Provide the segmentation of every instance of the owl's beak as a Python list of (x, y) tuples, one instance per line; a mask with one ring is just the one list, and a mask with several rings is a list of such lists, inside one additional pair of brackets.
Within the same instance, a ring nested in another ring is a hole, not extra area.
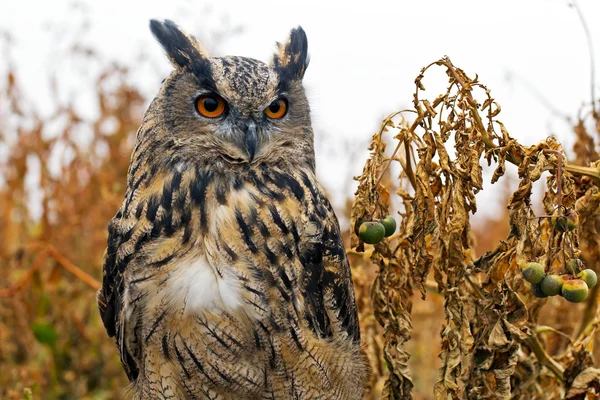
[(249, 156), (249, 162), (251, 162), (254, 158), (258, 141), (256, 126), (256, 124), (252, 121), (247, 124), (245, 143), (246, 150)]

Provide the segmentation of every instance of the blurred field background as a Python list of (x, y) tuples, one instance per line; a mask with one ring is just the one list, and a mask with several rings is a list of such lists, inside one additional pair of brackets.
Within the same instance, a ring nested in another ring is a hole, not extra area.
[[(11, 53), (19, 43), (14, 41), (9, 30), (0, 29), (1, 54), (0, 99), (0, 398), (21, 399), (32, 393), (33, 398), (54, 399), (119, 399), (126, 382), (113, 341), (107, 337), (97, 312), (95, 294), (101, 275), (101, 260), (107, 238), (106, 225), (119, 206), (125, 191), (126, 172), (137, 129), (153, 93), (139, 85), (141, 69), (158, 84), (163, 77), (167, 62), (157, 70), (143, 48), (136, 56), (136, 63), (131, 65), (120, 63), (96, 51), (93, 45), (78, 40), (78, 29), (84, 30), (94, 21), (81, 2), (69, 6), (78, 20), (65, 41), (56, 43), (57, 59), (44, 76), (34, 78), (48, 88), (47, 104), (40, 108), (23, 83), (27, 78)], [(322, 128), (316, 130), (318, 161), (331, 158), (336, 162), (322, 162), (319, 172), (326, 184), (332, 181), (330, 191), (349, 240), (348, 223), (353, 184), (352, 175), (361, 169), (367, 154), (366, 145), (380, 121), (368, 121), (372, 128), (361, 133), (362, 137), (341, 142)], [(409, 345), (416, 397), (429, 400), (439, 364), (439, 333), (443, 322), (442, 297), (430, 292), (425, 302), (416, 295), (413, 307), (414, 333)], [(381, 329), (373, 316), (369, 292), (377, 269), (361, 255), (350, 255), (360, 310), (362, 333), (371, 354), (381, 354)], [(508, 234), (507, 210), (500, 207), (485, 211), (474, 226), (478, 255), (490, 249)], [(537, 138), (529, 138), (533, 142), (560, 130), (566, 143), (575, 141), (567, 135), (570, 122), (577, 120), (573, 110), (552, 109), (540, 104), (549, 99), (522, 84), (521, 93), (529, 93), (532, 109), (543, 109), (541, 126), (552, 120), (545, 132), (536, 132)], [(76, 60), (78, 72), (85, 71), (86, 107), (82, 108), (62, 85), (61, 57)], [(243, 26), (228, 22), (202, 31), (215, 49), (231, 35), (243, 35)], [(569, 311), (567, 302), (555, 301), (545, 320), (559, 323), (568, 331), (573, 329), (577, 315)], [(374, 367), (369, 385), (371, 398), (378, 398), (386, 372), (379, 359), (370, 361)], [(506, 204), (510, 183), (495, 186), (490, 204)], [(398, 99), (396, 104), (379, 104), (381, 116), (412, 100), (408, 97)], [(396, 78), (412, 84), (418, 68), (411, 73)], [(205, 8), (206, 15), (223, 20), (223, 15)], [(436, 58), (436, 54), (417, 62), (422, 66)], [(579, 61), (572, 75), (588, 69), (580, 66), (584, 61)], [(347, 117), (360, 118), (353, 110), (347, 110)], [(505, 110), (513, 107), (510, 102), (501, 102)]]

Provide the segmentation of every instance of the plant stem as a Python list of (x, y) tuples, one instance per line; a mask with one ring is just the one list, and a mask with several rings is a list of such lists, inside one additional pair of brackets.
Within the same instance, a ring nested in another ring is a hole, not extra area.
[(572, 0), (571, 5), (576, 11), (582, 25), (587, 42), (590, 61), (590, 79), (591, 101), (593, 116), (596, 117), (597, 113), (595, 106), (596, 97), (595, 94), (595, 63), (593, 46), (590, 33), (589, 28), (581, 10), (576, 0)]
[(546, 353), (536, 336), (533, 334), (524, 341), (527, 345), (533, 352), (539, 361), (551, 371), (561, 383), (564, 383), (564, 369), (562, 366)]
[(595, 185), (600, 187), (600, 170), (596, 168), (590, 167), (580, 166), (566, 163), (564, 166), (564, 170), (569, 172), (575, 175), (582, 175), (590, 177), (593, 181)]
[[(400, 140), (397, 145), (392, 154), (388, 162), (381, 172), (379, 177), (376, 182), (376, 187), (378, 186), (384, 175), (391, 163), (394, 159), (402, 143), (405, 143), (408, 147), (408, 141), (405, 136), (404, 140)], [(407, 169), (403, 164), (403, 167), (414, 189), (416, 189), (416, 179), (412, 173), (412, 169)], [(409, 128), (408, 133), (414, 133), (415, 128), (422, 122), (422, 117), (418, 116)], [(398, 112), (387, 117), (382, 126), (381, 134), (383, 131), (383, 127), (385, 127), (388, 121), (392, 119)]]

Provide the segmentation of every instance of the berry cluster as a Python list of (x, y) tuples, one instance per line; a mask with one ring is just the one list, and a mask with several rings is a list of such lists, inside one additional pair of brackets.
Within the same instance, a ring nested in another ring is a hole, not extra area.
[[(546, 274), (544, 266), (537, 262), (528, 262), (520, 264), (521, 271), (524, 279), (531, 283), (531, 291), (536, 297), (543, 298), (550, 296), (560, 295), (568, 301), (575, 303), (582, 302), (587, 298), (589, 290), (597, 284), (597, 274), (591, 269), (583, 269), (583, 263), (581, 259), (573, 257), (569, 259), (564, 265), (565, 269), (567, 273), (562, 275), (554, 274)], [(550, 218), (550, 222), (554, 230), (561, 233), (569, 234), (577, 228), (578, 222), (578, 216), (576, 212), (572, 210), (566, 210), (563, 214), (557, 210)]]
[(530, 262), (526, 263), (521, 266), (521, 271), (525, 280), (531, 283), (531, 291), (536, 297), (543, 298), (550, 296), (560, 295), (570, 302), (576, 303), (584, 301), (587, 298), (589, 289), (595, 286), (597, 282), (597, 275), (592, 269), (584, 269), (577, 272), (583, 264), (580, 259), (573, 258), (568, 261), (567, 266), (574, 274), (569, 275), (564, 275), (546, 274), (544, 268), (540, 263), (534, 262)]
[(375, 221), (363, 222), (360, 226), (358, 233), (359, 238), (364, 242), (368, 244), (376, 244), (383, 240), (383, 238), (391, 236), (396, 230), (397, 225), (394, 217), (389, 215), (380, 221)]

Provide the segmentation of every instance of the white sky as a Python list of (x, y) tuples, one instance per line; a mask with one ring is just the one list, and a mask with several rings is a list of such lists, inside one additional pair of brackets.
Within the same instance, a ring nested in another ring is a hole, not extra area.
[[(586, 40), (575, 10), (568, 7), (567, 0), (511, 0), (495, 1), (473, 0), (434, 0), (346, 2), (322, 1), (153, 1), (84, 1), (85, 8), (72, 8), (73, 1), (61, 0), (16, 1), (0, 0), (0, 29), (10, 32), (14, 40), (11, 56), (19, 71), (18, 80), (38, 108), (47, 112), (52, 102), (48, 88), (47, 71), (56, 71), (64, 96), (76, 96), (76, 105), (91, 117), (95, 108), (85, 90), (85, 78), (93, 75), (93, 67), (78, 65), (76, 60), (63, 56), (75, 39), (92, 46), (105, 58), (114, 59), (132, 66), (141, 52), (150, 58), (134, 79), (150, 97), (155, 93), (170, 67), (159, 45), (154, 42), (148, 28), (149, 18), (171, 19), (203, 40), (207, 48), (214, 48), (209, 33), (223, 26), (243, 26), (243, 32), (218, 43), (219, 54), (238, 54), (268, 61), (273, 51), (275, 41), (284, 40), (292, 27), (302, 25), (308, 36), (311, 62), (304, 80), (311, 100), (315, 133), (325, 138), (317, 155), (320, 180), (335, 193), (336, 205), (341, 205), (341, 190), (348, 194), (348, 176), (359, 174), (366, 156), (365, 146), (385, 115), (411, 104), (415, 78), (423, 66), (445, 55), (471, 76), (476, 73), (502, 107), (501, 119), (512, 134), (525, 144), (533, 144), (552, 132), (568, 145), (569, 127), (541, 104), (519, 80), (507, 80), (507, 74), (516, 75), (538, 90), (558, 109), (573, 117), (590, 96), (590, 66)], [(600, 0), (580, 0), (579, 5), (587, 19), (596, 53), (600, 58), (600, 25), (596, 23), (600, 12)], [(423, 81), (432, 99), (445, 88), (444, 74), (439, 70)], [(327, 154), (333, 147), (358, 154), (351, 164), (342, 157)], [(82, 24), (83, 15), (89, 19), (89, 30), (78, 34), (76, 28)]]

